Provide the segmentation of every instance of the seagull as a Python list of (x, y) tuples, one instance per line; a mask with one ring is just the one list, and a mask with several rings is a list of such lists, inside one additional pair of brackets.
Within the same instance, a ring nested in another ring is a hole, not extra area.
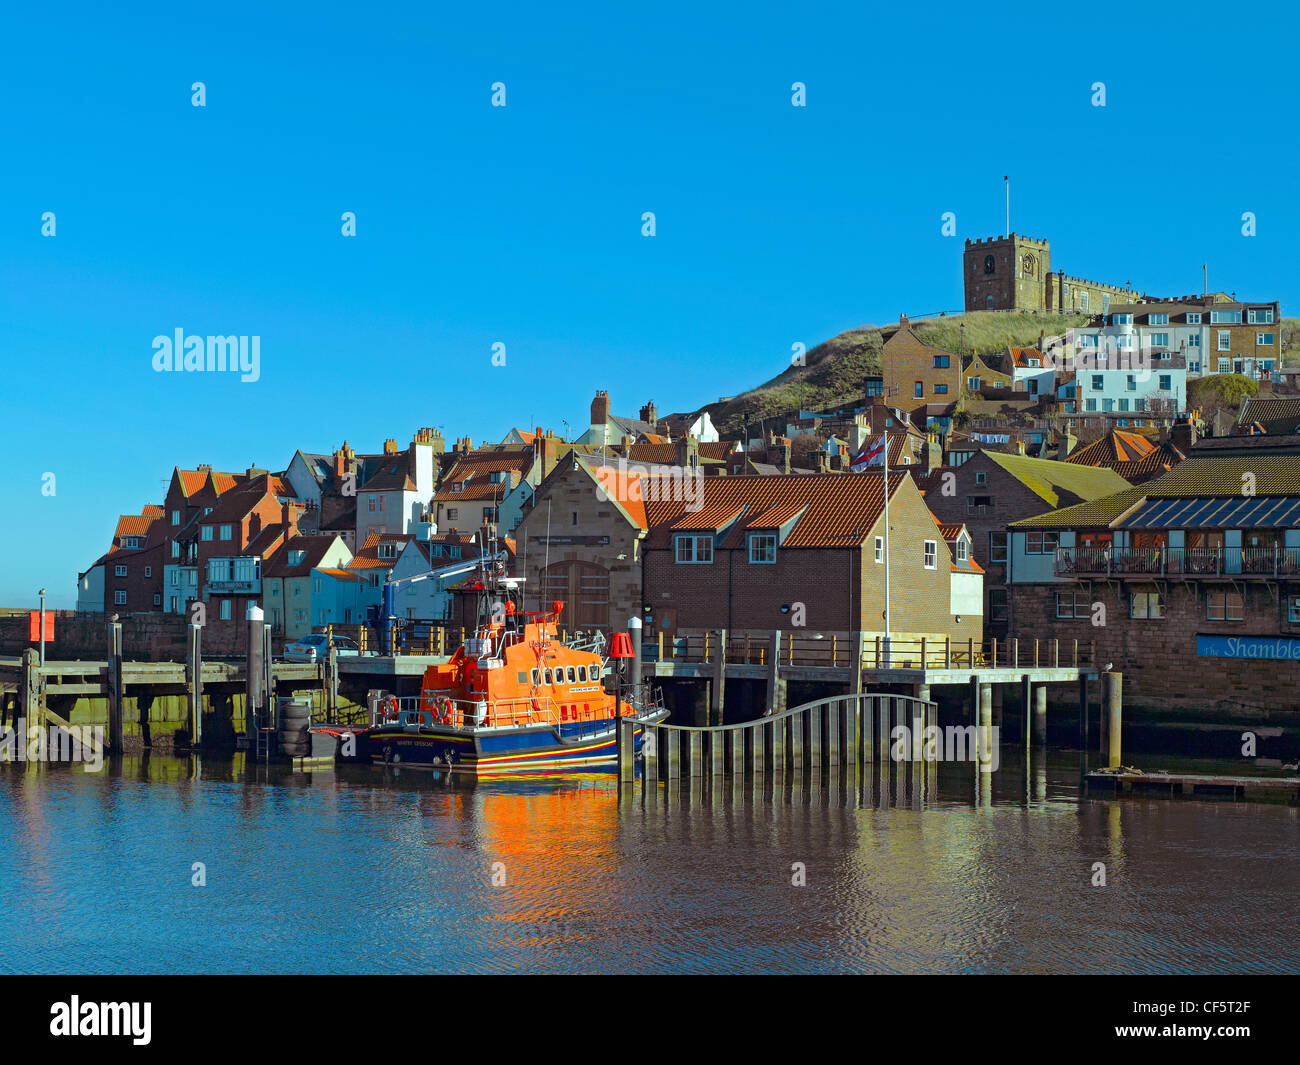
[(1113, 663), (1108, 661), (1104, 667), (1104, 671), (1108, 672), (1113, 669)]

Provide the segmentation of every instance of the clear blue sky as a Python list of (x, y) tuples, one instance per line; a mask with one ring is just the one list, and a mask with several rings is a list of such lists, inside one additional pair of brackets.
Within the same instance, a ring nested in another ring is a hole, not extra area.
[[(43, 584), (57, 606), (73, 606), (76, 574), (107, 548), (117, 515), (160, 500), (172, 465), (283, 468), (295, 448), (329, 452), (345, 438), (364, 451), (427, 424), (495, 442), (513, 425), (585, 426), (592, 391), (609, 388), (616, 412), (689, 409), (765, 380), (787, 366), (792, 342), (812, 345), (848, 327), (961, 306), (960, 241), (1003, 229), (1003, 173), (1012, 175), (1012, 229), (1052, 240), (1054, 266), (1167, 294), (1197, 291), (1208, 258), (1211, 285), (1294, 307), (1297, 267), (1295, 76), (1288, 59), (1297, 16), (1282, 8), (1217, 10), (1221, 30), (1185, 5), (1116, 11), (1098, 23), (1046, 5), (707, 5), (675, 5), (334, 5), (34, 5), (5, 11), (0, 42), (4, 150), (0, 170), (0, 318), (4, 373), (0, 605), (30, 605)], [(175, 330), (261, 336), (260, 381), (153, 372), (151, 340)], [(957, 213), (958, 238), (940, 236), (942, 212)], [(356, 211), (358, 236), (340, 236), (342, 212)], [(493, 82), (507, 84), (507, 107), (489, 106)], [(807, 83), (807, 108), (791, 107), (793, 82)], [(1091, 107), (1092, 82), (1106, 82), (1107, 107)], [(1256, 212), (1258, 236), (1241, 236), (1242, 212)], [(206, 83), (207, 107), (191, 107), (192, 82)], [(656, 212), (657, 236), (641, 236), (642, 212)], [(44, 211), (56, 213), (56, 237), (40, 236)], [(496, 341), (506, 344), (506, 367), (491, 366)], [(44, 473), (56, 474), (56, 495), (41, 494)]]

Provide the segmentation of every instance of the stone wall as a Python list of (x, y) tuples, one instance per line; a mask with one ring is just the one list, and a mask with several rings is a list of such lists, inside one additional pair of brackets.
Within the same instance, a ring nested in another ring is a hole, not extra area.
[[(123, 635), (123, 654), (126, 659), (140, 661), (185, 661), (188, 616), (159, 613), (119, 614)], [(58, 611), (54, 619), (55, 640), (46, 646), (46, 660), (102, 660), (106, 657), (108, 615)], [(223, 620), (210, 617), (203, 631), (202, 648), (205, 657), (244, 657), (248, 651), (247, 622), (242, 619)], [(38, 646), (28, 640), (29, 623), (26, 615), (0, 617), (0, 655), (17, 656), (26, 648)], [(278, 653), (280, 649), (278, 640), (272, 648)]]

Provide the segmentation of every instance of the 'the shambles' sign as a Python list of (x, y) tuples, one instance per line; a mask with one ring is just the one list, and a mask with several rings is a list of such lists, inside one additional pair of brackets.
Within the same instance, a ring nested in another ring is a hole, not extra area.
[(1267, 636), (1226, 636), (1197, 634), (1197, 657), (1244, 659), (1300, 660), (1300, 638)]

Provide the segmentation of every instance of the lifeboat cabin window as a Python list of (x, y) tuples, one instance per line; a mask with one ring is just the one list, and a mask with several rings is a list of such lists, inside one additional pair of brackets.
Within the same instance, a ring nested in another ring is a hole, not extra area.
[(539, 672), (536, 668), (531, 671), (531, 681), (533, 687), (537, 687), (539, 683)]
[(546, 686), (552, 686), (553, 683), (552, 678), (552, 672), (550, 668), (546, 668), (544, 671), (544, 682)]
[(580, 666), (577, 667), (577, 678), (579, 682), (585, 682), (587, 678), (587, 673), (586, 666)]
[(576, 677), (574, 667), (571, 666), (567, 668), (567, 682), (570, 684), (574, 684)]

